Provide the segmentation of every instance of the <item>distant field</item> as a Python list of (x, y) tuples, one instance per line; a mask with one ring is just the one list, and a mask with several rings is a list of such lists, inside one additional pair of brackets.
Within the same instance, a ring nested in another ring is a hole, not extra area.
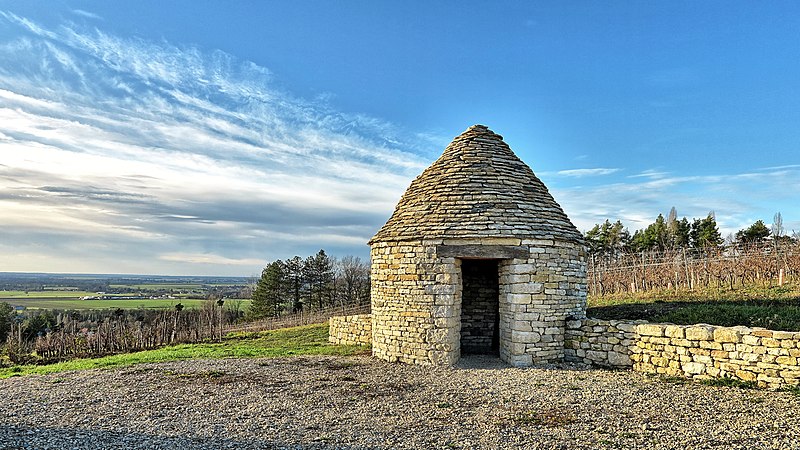
[(200, 289), (204, 286), (200, 284), (187, 284), (179, 283), (177, 284), (112, 284), (108, 286), (111, 288), (123, 288), (143, 290), (166, 290), (170, 289), (181, 290)]
[[(0, 301), (4, 301), (14, 306), (24, 306), (30, 309), (106, 309), (110, 308), (135, 309), (141, 308), (154, 309), (172, 308), (175, 304), (180, 303), (187, 308), (197, 308), (206, 300), (192, 299), (130, 299), (88, 300), (83, 300), (72, 298), (0, 298)], [(244, 308), (245, 303), (241, 304)]]
[(44, 290), (46, 291), (0, 291), (0, 300), (11, 299), (54, 298), (79, 298), (85, 296), (96, 295), (96, 292), (80, 291)]

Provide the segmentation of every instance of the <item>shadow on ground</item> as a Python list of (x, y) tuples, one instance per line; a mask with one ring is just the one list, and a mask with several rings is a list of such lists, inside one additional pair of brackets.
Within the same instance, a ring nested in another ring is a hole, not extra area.
[(761, 327), (775, 330), (800, 331), (800, 298), (733, 301), (729, 300), (689, 301), (656, 301), (649, 303), (636, 303), (587, 308), (587, 317), (609, 320), (644, 320), (652, 322), (668, 322), (685, 325), (701, 323), (723, 326), (736, 326)]

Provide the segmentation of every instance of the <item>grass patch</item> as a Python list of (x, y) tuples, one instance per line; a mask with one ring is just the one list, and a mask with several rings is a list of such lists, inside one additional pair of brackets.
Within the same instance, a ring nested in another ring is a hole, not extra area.
[(627, 304), (586, 309), (588, 316), (602, 319), (621, 320), (643, 319), (652, 322), (667, 322), (685, 325), (704, 323), (721, 326), (736, 326), (761, 327), (774, 330), (793, 331), (800, 331), (800, 299), (792, 300), (730, 301), (692, 302), (659, 302), (648, 304)]
[(246, 358), (281, 357), (304, 355), (349, 355), (365, 353), (365, 347), (347, 346), (335, 346), (328, 343), (328, 324), (318, 324), (257, 333), (232, 335), (217, 343), (185, 344), (172, 346), (159, 349), (87, 359), (79, 359), (41, 366), (29, 365), (0, 368), (0, 379), (35, 374), (46, 374), (66, 371), (102, 368), (117, 368), (138, 364), (190, 359)]
[(796, 386), (787, 386), (780, 389), (780, 391), (785, 392), (787, 392), (796, 396), (800, 397), (800, 385)]
[(787, 300), (800, 299), (800, 285), (789, 284), (782, 286), (755, 286), (737, 287), (733, 289), (727, 288), (697, 288), (693, 290), (682, 289), (678, 290), (650, 290), (643, 292), (600, 295), (588, 295), (588, 307), (599, 307), (629, 304), (633, 304), (669, 302), (697, 302), (722, 301), (731, 302), (761, 300)]
[(770, 302), (765, 304), (751, 303), (704, 304), (692, 305), (656, 316), (655, 320), (659, 322), (670, 322), (678, 324), (685, 324), (706, 323), (723, 326), (733, 326), (742, 325), (750, 327), (761, 327), (774, 330), (795, 331), (800, 331), (800, 305), (787, 305), (774, 302)]
[(619, 320), (631, 320), (640, 319), (652, 322), (667, 322), (682, 324), (706, 323), (721, 326), (736, 326), (761, 327), (775, 330), (792, 331), (800, 331), (800, 290), (792, 286), (768, 287), (718, 291), (712, 289), (676, 292), (672, 291), (659, 293), (650, 292), (618, 296), (593, 297), (589, 299), (588, 316), (602, 319)]
[(720, 378), (716, 378), (703, 380), (702, 379), (701, 384), (718, 387), (729, 387), (741, 389), (758, 389), (758, 384), (754, 381), (747, 381), (729, 377), (724, 377)]

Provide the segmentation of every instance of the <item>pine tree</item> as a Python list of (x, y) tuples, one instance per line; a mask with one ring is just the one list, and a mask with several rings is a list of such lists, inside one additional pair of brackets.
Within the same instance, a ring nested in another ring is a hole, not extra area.
[(718, 229), (713, 211), (712, 210), (705, 219), (695, 219), (692, 224), (690, 234), (691, 246), (695, 248), (709, 248), (716, 247), (722, 244), (724, 241)]
[(643, 230), (637, 230), (634, 235), (632, 241), (632, 248), (637, 251), (660, 250), (667, 248), (670, 241), (670, 234), (668, 228), (667, 223), (662, 214), (659, 214), (655, 221)]
[(686, 217), (676, 222), (675, 230), (673, 240), (675, 248), (685, 248), (689, 247), (690, 242), (690, 238), (691, 226)]
[(771, 233), (771, 231), (762, 220), (758, 220), (747, 228), (740, 230), (736, 233), (736, 241), (740, 243), (762, 243)]
[(631, 237), (628, 231), (619, 220), (612, 224), (607, 218), (603, 224), (596, 224), (593, 228), (586, 232), (585, 236), (591, 252), (595, 254), (611, 256), (616, 255), (626, 250), (630, 243)]
[(248, 313), (248, 319), (256, 319), (274, 316), (279, 312), (282, 301), (282, 290), (284, 282), (284, 274), (283, 263), (279, 260), (267, 265), (263, 270), (252, 296), (252, 301)]
[(284, 297), (291, 301), (292, 312), (297, 313), (302, 311), (304, 306), (303, 298), (303, 294), (306, 282), (304, 270), (304, 261), (298, 256), (294, 256), (293, 258), (286, 260), (284, 264), (285, 272), (285, 282), (283, 285), (283, 291)]
[(0, 343), (5, 342), (8, 332), (10, 331), (14, 316), (14, 310), (12, 306), (4, 302), (0, 302)]
[(332, 262), (323, 249), (316, 254), (305, 259), (303, 272), (306, 280), (304, 293), (308, 303), (314, 305), (320, 309), (332, 303), (331, 297), (334, 277)]

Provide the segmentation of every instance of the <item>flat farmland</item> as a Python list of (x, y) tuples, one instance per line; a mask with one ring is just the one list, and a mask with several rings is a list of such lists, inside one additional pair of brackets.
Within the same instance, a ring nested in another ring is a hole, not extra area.
[(71, 298), (78, 299), (85, 296), (97, 295), (95, 292), (68, 290), (55, 290), (33, 291), (10, 290), (4, 291), (0, 290), (0, 301), (18, 299), (58, 299), (60, 298), (67, 299)]
[(78, 297), (60, 297), (56, 298), (50, 297), (4, 298), (0, 297), (0, 301), (9, 303), (13, 306), (23, 306), (28, 309), (42, 309), (81, 310), (118, 308), (127, 309), (137, 309), (141, 308), (150, 309), (157, 309), (172, 308), (175, 304), (180, 303), (187, 308), (199, 308), (205, 300), (197, 299), (114, 299), (92, 300), (82, 300)]
[(192, 290), (203, 289), (205, 285), (199, 284), (175, 283), (177, 284), (113, 284), (109, 285), (109, 288), (114, 289), (129, 289), (152, 290)]
[(230, 307), (245, 308), (250, 300), (241, 300), (242, 296), (248, 298), (253, 281), (243, 277), (191, 277), (146, 275), (36, 274), (0, 272), (0, 302), (28, 309), (92, 310), (101, 309), (169, 309), (180, 303), (187, 308), (199, 308), (207, 298), (223, 298)]

